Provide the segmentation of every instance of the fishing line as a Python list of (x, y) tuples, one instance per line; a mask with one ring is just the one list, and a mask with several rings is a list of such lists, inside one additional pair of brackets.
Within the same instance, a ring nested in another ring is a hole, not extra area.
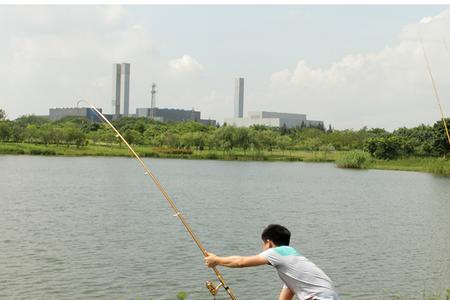
[[(200, 241), (195, 233), (173, 201), (166, 190), (161, 184), (157, 178), (151, 170), (147, 166), (126, 140), (120, 133), (104, 115), (96, 108), (89, 102), (85, 100), (81, 100), (77, 102), (77, 107), (80, 102), (84, 102), (88, 104), (104, 122), (108, 124), (111, 129), (116, 133), (116, 137), (121, 139), (141, 165), (145, 171), (145, 175), (150, 177), (159, 190), (167, 201), (175, 213), (174, 216), (178, 217), (181, 222), (190, 236), (196, 244), (201, 251), (204, 256), (207, 257), (207, 252), (205, 248)], [(215, 288), (211, 281), (206, 281), (206, 286), (210, 292), (214, 297), (216, 296), (219, 288), (222, 287), (226, 290), (231, 300), (239, 300), (234, 294), (232, 290), (226, 283), (222, 275), (216, 267), (212, 267), (213, 270), (216, 276), (220, 283)]]
[(441, 103), (441, 102), (437, 89), (433, 75), (431, 69), (430, 63), (427, 55), (422, 37), (419, 28), (418, 32), (419, 38), (426, 63), (427, 67), (428, 73), (430, 77), (432, 84), (433, 91), (438, 104), (439, 109), (441, 114), (441, 119), (443, 123), (448, 141), (450, 146), (450, 136), (445, 117)]

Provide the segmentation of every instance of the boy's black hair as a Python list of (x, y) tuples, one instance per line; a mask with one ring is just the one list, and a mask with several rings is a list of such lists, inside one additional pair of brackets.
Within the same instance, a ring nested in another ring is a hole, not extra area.
[(261, 235), (261, 237), (263, 241), (267, 240), (271, 240), (276, 246), (288, 246), (290, 242), (290, 238), (291, 234), (289, 230), (283, 226), (278, 224), (269, 224), (263, 231)]

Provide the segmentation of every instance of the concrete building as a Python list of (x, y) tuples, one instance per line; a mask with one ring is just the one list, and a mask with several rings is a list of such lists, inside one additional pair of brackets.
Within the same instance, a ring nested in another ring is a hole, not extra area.
[(130, 63), (123, 63), (121, 64), (113, 64), (113, 82), (112, 86), (113, 88), (112, 93), (113, 113), (116, 119), (122, 116), (129, 116), (129, 102), (130, 80)]
[(306, 114), (283, 113), (263, 111), (257, 112), (249, 112), (248, 117), (246, 118), (231, 118), (225, 119), (225, 122), (230, 125), (238, 127), (249, 127), (255, 125), (261, 125), (275, 127), (281, 127), (286, 126), (287, 128), (304, 127), (312, 127), (323, 126), (323, 121), (307, 120)]
[(275, 127), (281, 127), (286, 126), (287, 128), (304, 127), (323, 127), (324, 125), (323, 121), (307, 120), (306, 114), (285, 113), (263, 111), (253, 112), (249, 112), (247, 118), (243, 118), (244, 89), (244, 78), (236, 78), (235, 83), (234, 118), (228, 118), (224, 120), (227, 124), (238, 127), (249, 127), (255, 125), (261, 125)]
[(283, 113), (273, 112), (261, 111), (259, 112), (249, 112), (248, 116), (251, 119), (263, 120), (266, 119), (278, 119), (279, 121), (280, 126), (283, 126), (283, 123), (287, 128), (292, 128), (297, 126), (301, 126), (302, 122), (306, 123), (307, 121), (306, 114)]
[(244, 93), (244, 78), (236, 78), (235, 81), (235, 94), (234, 113), (234, 117), (237, 118), (241, 118), (243, 117), (243, 113)]
[(216, 120), (208, 119), (200, 119), (200, 123), (207, 126), (216, 126), (217, 124)]
[(136, 117), (144, 117), (148, 118), (152, 116), (155, 119), (161, 121), (186, 121), (191, 120), (196, 121), (200, 121), (200, 112), (193, 110), (172, 109), (166, 108), (136, 108)]
[(137, 108), (135, 117), (140, 117), (151, 118), (158, 121), (170, 122), (193, 121), (199, 122), (205, 125), (210, 125), (215, 126), (217, 121), (206, 119), (201, 119), (201, 114), (199, 111), (191, 110), (176, 109), (162, 108)]
[[(50, 108), (49, 111), (49, 119), (52, 121), (56, 121), (62, 119), (66, 117), (84, 117), (93, 122), (101, 122), (101, 120), (93, 109), (88, 107), (76, 107), (72, 108)], [(96, 108), (101, 112), (102, 112), (102, 108)]]
[(120, 116), (120, 103), (121, 85), (120, 81), (121, 73), (121, 65), (119, 64), (113, 64), (113, 68), (112, 87), (112, 95), (113, 115), (114, 115), (118, 117)]

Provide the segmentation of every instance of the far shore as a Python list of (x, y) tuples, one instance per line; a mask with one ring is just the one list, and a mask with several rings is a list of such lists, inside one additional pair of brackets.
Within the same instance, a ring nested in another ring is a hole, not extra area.
[[(346, 151), (285, 151), (277, 150), (269, 151), (233, 150), (229, 151), (213, 150), (195, 150), (183, 149), (161, 148), (146, 146), (133, 146), (136, 152), (142, 157), (187, 159), (231, 160), (246, 161), (292, 161), (315, 162), (335, 162)], [(123, 145), (89, 145), (80, 147), (61, 145), (50, 145), (23, 143), (0, 143), (0, 154), (29, 155), (60, 156), (107, 156), (130, 157), (132, 153)], [(450, 160), (433, 157), (409, 157), (395, 160), (380, 160), (374, 159), (365, 167), (369, 169), (396, 170), (433, 173), (441, 175), (450, 176)]]

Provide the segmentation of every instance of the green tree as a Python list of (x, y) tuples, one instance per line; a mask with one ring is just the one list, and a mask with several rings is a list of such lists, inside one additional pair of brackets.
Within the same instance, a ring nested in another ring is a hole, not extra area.
[(195, 145), (194, 136), (192, 132), (188, 132), (183, 134), (182, 135), (180, 138), (180, 142), (181, 146), (189, 149)]
[(24, 128), (15, 122), (12, 124), (10, 136), (11, 140), (12, 141), (17, 143), (22, 142), (23, 142), (25, 137), (25, 132)]
[(178, 134), (174, 133), (166, 132), (168, 133), (163, 134), (163, 144), (173, 148), (179, 148), (181, 144), (180, 136)]
[(142, 140), (142, 136), (139, 131), (131, 129), (126, 129), (123, 135), (123, 136), (128, 143), (131, 144), (142, 144), (143, 138)]
[(134, 130), (140, 133), (141, 134), (143, 134), (147, 127), (147, 126), (146, 122), (144, 118), (140, 118), (135, 122), (134, 126)]
[(58, 126), (54, 128), (53, 137), (53, 141), (58, 147), (64, 140), (64, 129), (61, 127)]
[(108, 128), (105, 128), (100, 131), (101, 132), (100, 139), (101, 141), (110, 145), (110, 146), (115, 143), (117, 143), (119, 139), (113, 131)]
[(0, 121), (0, 139), (4, 142), (8, 141), (10, 139), (12, 131), (12, 127), (9, 121)]
[(25, 139), (28, 143), (36, 143), (39, 141), (40, 135), (39, 128), (38, 126), (34, 124), (29, 124), (31, 125), (27, 125), (24, 131), (24, 135)]
[(49, 123), (42, 125), (39, 129), (39, 136), (42, 142), (46, 145), (55, 141), (55, 126)]
[(67, 146), (71, 144), (75, 144), (78, 148), (86, 144), (86, 135), (82, 132), (80, 128), (77, 127), (72, 124), (69, 124), (63, 128), (63, 138)]
[(1, 109), (0, 110), (0, 121), (5, 120), (6, 120), (7, 115), (6, 114), (5, 110)]
[(251, 144), (250, 135), (250, 131), (248, 128), (240, 127), (235, 129), (235, 140), (236, 146), (241, 148), (245, 151), (244, 152), (249, 148)]
[(277, 142), (277, 135), (274, 131), (270, 130), (264, 130), (266, 131), (262, 131), (259, 137), (264, 148), (270, 150), (268, 151), (272, 151), (275, 146)]
[(285, 123), (283, 123), (283, 125), (279, 128), (281, 135), (285, 135), (289, 133), (289, 129), (287, 127)]
[(232, 126), (224, 126), (218, 129), (217, 128), (216, 134), (217, 144), (222, 150), (227, 151), (231, 150), (235, 147), (236, 135), (236, 128)]
[(307, 138), (304, 142), (304, 144), (307, 150), (312, 151), (318, 151), (320, 148), (322, 144), (322, 143), (319, 137), (313, 137), (311, 138)]
[(260, 152), (263, 148), (264, 147), (261, 136), (262, 135), (262, 131), (256, 130), (252, 128), (250, 132), (250, 143), (252, 148), (258, 152)]
[(26, 127), (29, 125), (35, 125), (39, 126), (50, 122), (50, 120), (49, 119), (45, 117), (32, 115), (27, 115), (29, 116), (22, 116), (16, 119), (15, 122), (16, 123), (25, 128)]
[(199, 150), (203, 150), (206, 144), (206, 139), (207, 133), (199, 132), (194, 132), (193, 135), (193, 140), (194, 144), (193, 145)]
[(395, 136), (391, 135), (392, 136), (387, 136), (370, 138), (367, 140), (365, 148), (375, 158), (388, 160), (392, 159), (396, 159), (401, 153), (401, 142), (399, 138)]
[(292, 143), (292, 139), (289, 136), (285, 135), (280, 135), (282, 136), (278, 136), (276, 142), (278, 148), (283, 151), (283, 155), (286, 149), (289, 149)]
[(157, 146), (161, 144), (161, 139), (159, 138), (158, 137), (167, 131), (167, 126), (169, 125), (159, 122), (153, 122), (148, 124), (145, 131), (144, 130), (143, 136), (145, 144), (153, 145)]
[[(433, 147), (439, 156), (440, 155), (446, 156), (450, 151), (450, 144), (447, 137), (444, 125), (445, 124), (441, 121), (437, 121), (433, 126), (434, 133), (433, 146)], [(450, 131), (450, 119), (445, 119), (447, 126)]]

